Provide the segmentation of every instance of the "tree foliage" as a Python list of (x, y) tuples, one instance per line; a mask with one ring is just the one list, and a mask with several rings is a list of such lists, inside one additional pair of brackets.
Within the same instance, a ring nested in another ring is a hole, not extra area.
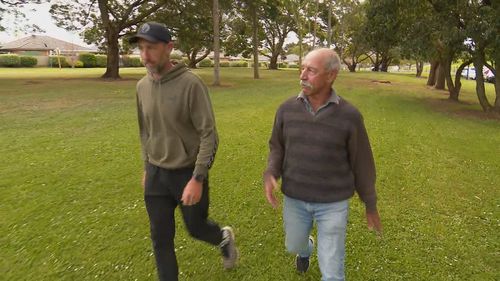
[[(30, 33), (40, 33), (44, 32), (38, 25), (32, 24), (28, 24), (26, 16), (22, 9), (26, 7), (27, 5), (40, 4), (47, 2), (49, 0), (0, 0), (0, 31), (8, 31), (8, 29), (12, 29), (11, 31), (17, 32), (18, 31), (22, 31)], [(6, 22), (11, 22), (11, 28), (7, 28)]]
[(119, 39), (130, 33), (149, 16), (160, 8), (166, 4), (164, 0), (153, 1), (151, 0), (84, 0), (69, 3), (66, 1), (57, 0), (51, 7), (50, 12), (57, 25), (71, 31), (83, 30), (83, 36), (86, 43), (98, 45), (106, 49), (108, 59), (106, 72), (101, 77), (111, 79), (119, 79)]

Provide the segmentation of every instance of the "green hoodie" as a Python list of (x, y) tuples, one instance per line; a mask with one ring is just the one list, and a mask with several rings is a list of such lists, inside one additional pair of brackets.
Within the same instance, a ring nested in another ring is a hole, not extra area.
[(208, 170), (212, 164), (217, 150), (218, 140), (213, 111), (207, 88), (200, 78), (188, 70), (185, 64), (179, 63), (166, 73), (156, 82), (149, 73), (137, 83), (137, 107), (143, 160), (160, 167), (168, 169), (175, 169), (187, 167), (195, 167), (193, 174), (207, 176)]

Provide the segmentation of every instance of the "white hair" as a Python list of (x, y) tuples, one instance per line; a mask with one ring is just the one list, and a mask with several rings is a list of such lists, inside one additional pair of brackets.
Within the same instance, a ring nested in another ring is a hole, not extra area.
[(340, 69), (341, 64), (340, 59), (337, 53), (333, 50), (326, 48), (317, 48), (319, 49), (315, 49), (309, 53), (307, 54), (309, 55), (315, 53), (321, 53), (325, 55), (325, 70), (328, 71), (334, 71), (338, 72)]

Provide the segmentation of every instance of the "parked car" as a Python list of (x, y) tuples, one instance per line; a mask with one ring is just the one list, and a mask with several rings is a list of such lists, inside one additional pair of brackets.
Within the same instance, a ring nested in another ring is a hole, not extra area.
[(461, 75), (467, 79), (471, 79), (475, 80), (476, 78), (476, 72), (474, 67), (467, 67), (462, 71)]
[[(476, 80), (476, 71), (474, 67), (468, 67), (464, 69), (461, 74), (463, 78), (470, 79)], [(495, 83), (495, 76), (493, 73), (488, 67), (484, 66), (483, 69), (483, 76), (485, 81), (491, 83)]]
[(483, 73), (485, 78), (485, 81), (491, 83), (495, 83), (495, 76), (492, 71), (488, 68), (484, 68), (486, 69), (483, 69)]

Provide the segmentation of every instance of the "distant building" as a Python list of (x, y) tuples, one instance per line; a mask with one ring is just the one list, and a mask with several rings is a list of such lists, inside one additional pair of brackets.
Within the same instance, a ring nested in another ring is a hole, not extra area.
[(48, 36), (35, 35), (31, 35), (6, 43), (0, 47), (0, 53), (11, 53), (21, 55), (37, 57), (38, 62), (37, 66), (47, 66), (49, 63), (49, 56), (58, 54), (76, 60), (80, 53), (95, 53), (97, 50), (75, 44)]

